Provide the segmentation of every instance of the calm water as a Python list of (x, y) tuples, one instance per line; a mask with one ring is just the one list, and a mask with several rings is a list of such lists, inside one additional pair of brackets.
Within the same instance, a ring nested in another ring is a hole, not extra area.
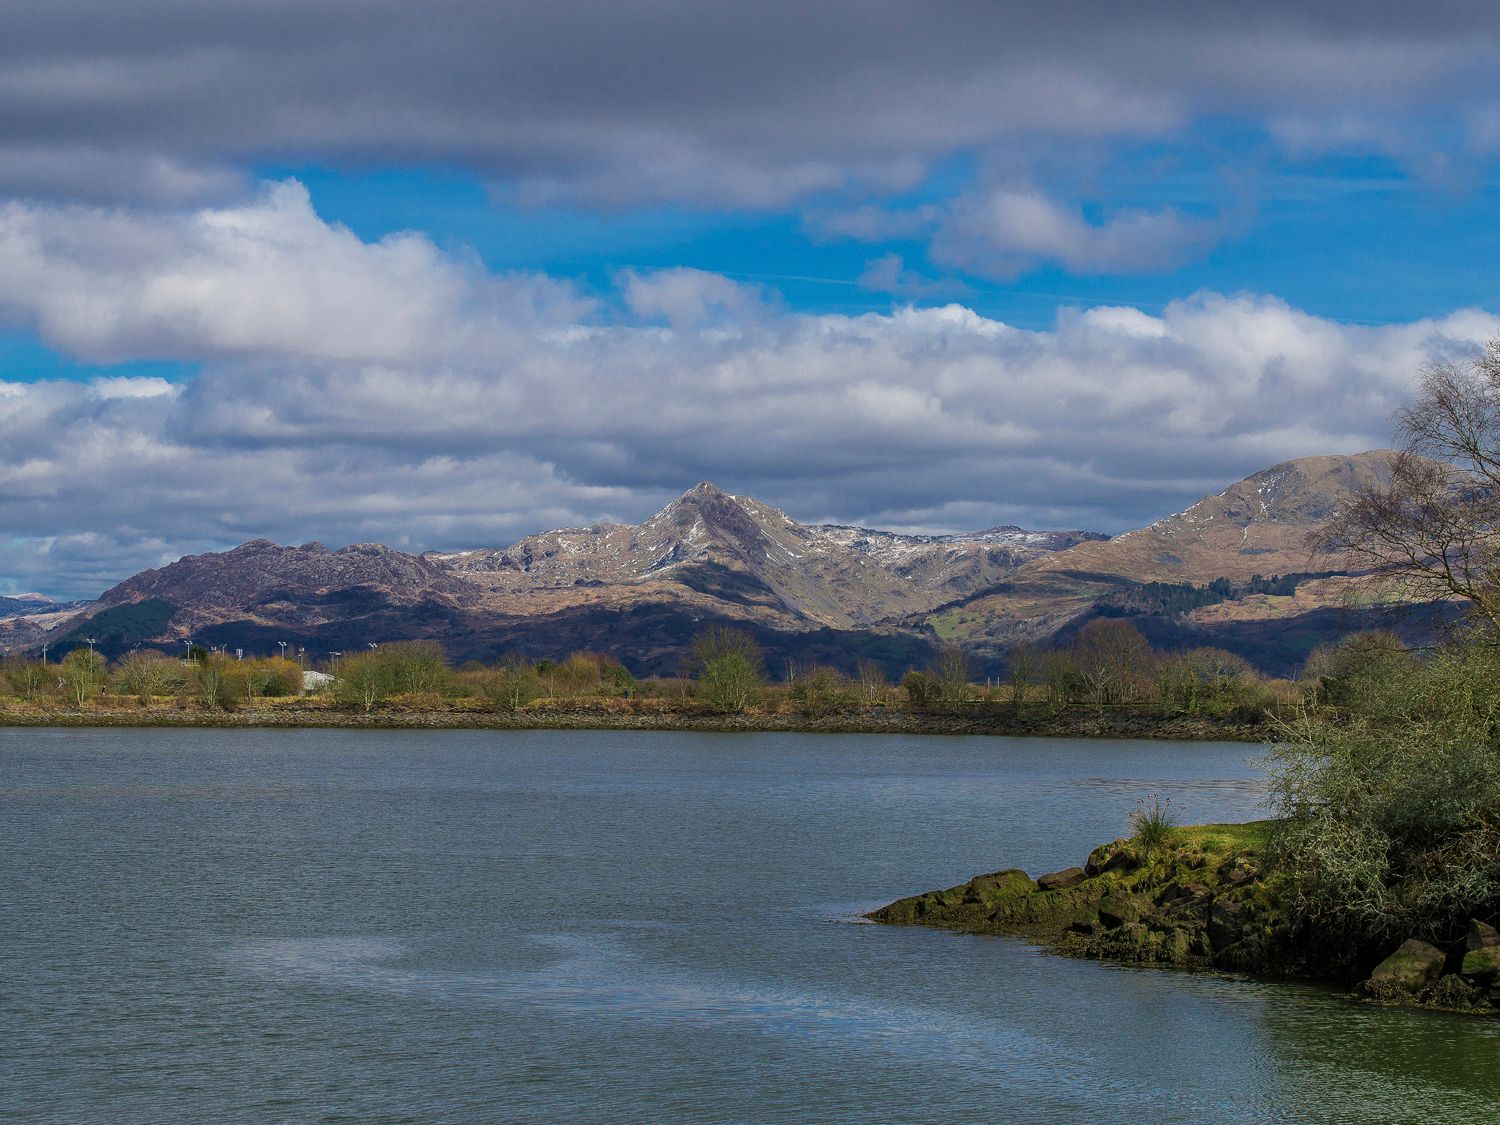
[(861, 910), (1007, 863), (1041, 872), (1081, 860), (1091, 844), (1119, 835), (1136, 800), (1159, 790), (1191, 821), (1256, 816), (1262, 781), (1247, 746), (969, 739), (558, 733), (0, 731), (0, 1119), (22, 1121), (1124, 1121), (1474, 1121), (1494, 1119), (1500, 1092), (1500, 1028), (1451, 1017), (1360, 1008), (1329, 992), (1071, 962), (1016, 942), (853, 923)]

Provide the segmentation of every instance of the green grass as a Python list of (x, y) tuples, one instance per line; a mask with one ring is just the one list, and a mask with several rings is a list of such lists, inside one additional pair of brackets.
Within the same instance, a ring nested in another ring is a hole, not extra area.
[(1196, 845), (1205, 852), (1213, 854), (1229, 851), (1238, 852), (1262, 852), (1266, 846), (1271, 828), (1276, 822), (1271, 819), (1237, 824), (1218, 824), (1183, 826), (1173, 829), (1170, 842), (1178, 846)]

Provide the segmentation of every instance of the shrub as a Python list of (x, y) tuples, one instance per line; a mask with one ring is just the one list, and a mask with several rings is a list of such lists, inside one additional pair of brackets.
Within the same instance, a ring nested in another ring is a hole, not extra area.
[(1340, 712), (1309, 714), (1287, 728), (1287, 740), (1272, 754), (1273, 802), (1283, 821), (1273, 840), (1276, 860), (1288, 876), (1293, 909), (1302, 921), (1365, 943), (1416, 935), (1439, 941), (1450, 937), (1471, 913), (1491, 911), (1500, 890), (1500, 650), (1472, 641), (1443, 650), (1421, 664), (1377, 646), (1389, 679), (1362, 673), (1343, 682), (1359, 684)]
[(711, 709), (723, 713), (736, 713), (745, 710), (761, 690), (764, 681), (762, 652), (752, 636), (743, 630), (722, 626), (714, 626), (695, 638), (692, 650), (692, 664), (697, 673), (700, 693)]
[(846, 677), (836, 669), (819, 666), (799, 676), (787, 689), (788, 696), (801, 713), (815, 716), (826, 714), (834, 709), (850, 705), (854, 699), (854, 691)]

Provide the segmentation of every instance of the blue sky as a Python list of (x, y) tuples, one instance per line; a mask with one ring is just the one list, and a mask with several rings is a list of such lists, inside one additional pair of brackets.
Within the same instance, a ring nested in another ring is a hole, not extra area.
[(1268, 3), (1246, 12), (1084, 3), (1046, 12), (1020, 5), (604, 3), (316, 2), (293, 6), (146, 0), (124, 12), (72, 0), (19, 0), (0, 50), (0, 506), (0, 589), (89, 594), (140, 568), (258, 536), (445, 549), (501, 543), (554, 526), (640, 518), (705, 476), (802, 517), (938, 532), (1010, 523), (1125, 531), (1284, 458), (1380, 446), (1422, 363), (1467, 353), (1499, 330), (1500, 99), (1489, 76), (1499, 33), (1488, 5), (1452, 2), (1417, 9)]
[[(454, 254), (475, 253), (492, 271), (542, 271), (607, 296), (619, 271), (686, 267), (716, 273), (771, 291), (791, 310), (818, 313), (884, 312), (907, 301), (926, 306), (958, 301), (981, 314), (1020, 327), (1045, 330), (1055, 322), (1058, 309), (1122, 304), (1154, 312), (1197, 291), (1270, 293), (1313, 315), (1353, 324), (1381, 325), (1444, 315), (1459, 308), (1500, 308), (1500, 278), (1491, 265), (1500, 254), (1500, 162), (1475, 159), (1451, 183), (1423, 177), (1392, 156), (1336, 154), (1298, 160), (1274, 152), (1266, 136), (1218, 123), (1222, 145), (1138, 146), (1112, 154), (1085, 212), (1096, 224), (1120, 208), (1176, 208), (1196, 214), (1242, 211), (1215, 245), (1173, 266), (1094, 273), (1040, 261), (1004, 280), (932, 263), (920, 236), (860, 240), (820, 231), (816, 216), (837, 207), (836, 201), (814, 199), (796, 208), (753, 211), (678, 206), (614, 209), (517, 205), (461, 169), (420, 167), (343, 170), (314, 165), (257, 167), (253, 175), (268, 182), (292, 178), (306, 185), (318, 214), (372, 242), (399, 231), (418, 230)], [(150, 374), (185, 380), (197, 364), (146, 356), (115, 364), (92, 364), (48, 343), (34, 330), (19, 326), (0, 334), (0, 378), (19, 380)], [(893, 253), (929, 285), (924, 291), (892, 292), (865, 278), (871, 263)], [(939, 203), (964, 188), (956, 170), (938, 168), (926, 183), (896, 202), (905, 211)], [(1228, 182), (1218, 159), (1232, 143), (1253, 156), (1246, 183)]]

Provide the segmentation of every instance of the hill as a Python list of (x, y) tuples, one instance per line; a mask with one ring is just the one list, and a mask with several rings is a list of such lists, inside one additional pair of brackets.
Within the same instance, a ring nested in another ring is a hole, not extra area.
[(993, 667), (1018, 642), (1057, 643), (1094, 616), (1130, 617), (1161, 647), (1212, 643), (1243, 653), (1267, 670), (1288, 671), (1319, 641), (1369, 622), (1369, 611), (1350, 612), (1343, 560), (1312, 554), (1307, 535), (1334, 511), (1345, 489), (1383, 478), (1392, 454), (1378, 451), (1350, 457), (1307, 457), (1273, 466), (1150, 526), (1110, 539), (1096, 533), (1000, 527), (966, 534), (917, 536), (843, 525), (805, 525), (762, 503), (700, 482), (640, 525), (605, 524), (546, 532), (505, 547), (412, 555), (371, 543), (331, 550), (314, 542), (296, 548), (256, 539), (230, 551), (193, 556), (125, 580), (80, 613), (31, 618), (11, 631), (11, 648), (74, 644), (87, 632), (111, 653), (141, 642), (170, 648), (187, 640), (263, 652), (298, 645), (314, 659), (374, 642), (423, 638), (440, 640), (456, 660), (494, 658), (510, 650), (554, 658), (583, 647), (615, 654), (640, 674), (676, 672), (695, 634), (714, 621), (746, 627), (766, 646), (773, 669), (787, 659), (851, 665), (871, 657), (895, 673), (926, 660), (941, 643), (962, 643)]

